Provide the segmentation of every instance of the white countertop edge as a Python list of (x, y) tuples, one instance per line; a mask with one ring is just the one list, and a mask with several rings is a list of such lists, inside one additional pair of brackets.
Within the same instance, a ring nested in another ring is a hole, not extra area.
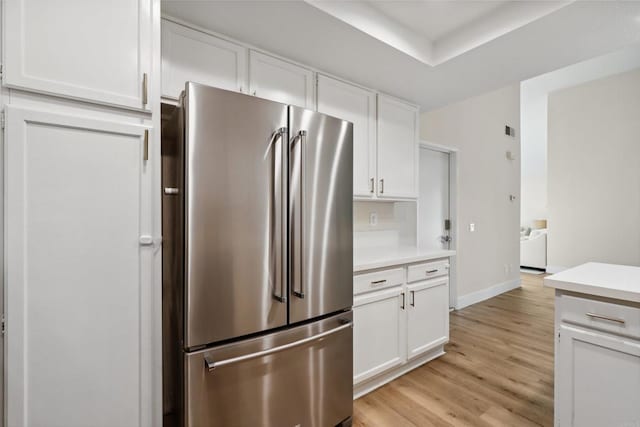
[[(634, 267), (595, 263), (589, 263), (546, 277), (543, 282), (545, 287), (553, 288), (561, 291), (565, 291), (632, 302), (640, 303), (640, 282), (639, 280), (637, 288), (630, 288), (624, 284), (618, 283), (619, 276), (615, 277), (624, 271), (625, 277), (629, 277), (629, 268), (634, 269)], [(597, 273), (603, 274), (604, 269), (611, 270), (611, 277), (606, 280), (600, 279), (600, 283), (589, 277), (592, 269), (598, 269)], [(637, 274), (633, 274), (634, 279)], [(640, 269), (636, 270), (640, 273)]]
[(357, 263), (354, 262), (354, 273), (357, 273), (370, 270), (388, 267), (409, 264), (436, 259), (452, 257), (456, 255), (456, 251), (452, 250), (444, 250), (442, 251), (430, 252), (402, 255), (390, 255), (387, 257), (382, 257), (379, 259), (361, 261)]

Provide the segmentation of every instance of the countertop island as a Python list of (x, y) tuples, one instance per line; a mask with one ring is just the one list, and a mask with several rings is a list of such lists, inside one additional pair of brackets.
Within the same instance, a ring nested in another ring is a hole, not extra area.
[(640, 267), (591, 262), (561, 272), (545, 278), (544, 282), (545, 286), (560, 290), (628, 301), (640, 302)]
[(640, 426), (640, 267), (595, 263), (588, 263), (545, 278), (544, 285), (555, 289), (555, 426), (595, 427), (604, 426)]

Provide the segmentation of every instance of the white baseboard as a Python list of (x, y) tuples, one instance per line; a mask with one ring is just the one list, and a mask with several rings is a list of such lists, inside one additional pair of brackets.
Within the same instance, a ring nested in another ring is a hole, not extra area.
[(354, 400), (355, 400), (365, 395), (416, 368), (432, 360), (445, 354), (444, 348), (444, 344), (441, 344), (419, 356), (399, 366), (365, 381), (354, 385)]
[(562, 266), (547, 265), (546, 268), (546, 272), (550, 274), (553, 274), (558, 273), (569, 268)]
[(517, 288), (521, 286), (521, 279), (516, 279), (508, 281), (468, 294), (457, 297), (456, 309), (458, 310), (471, 305), (488, 299)]

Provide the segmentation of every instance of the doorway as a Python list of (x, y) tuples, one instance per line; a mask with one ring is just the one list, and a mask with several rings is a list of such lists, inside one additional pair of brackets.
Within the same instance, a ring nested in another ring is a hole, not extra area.
[[(456, 225), (455, 214), (456, 151), (448, 148), (421, 141), (419, 153), (418, 236), (418, 245), (421, 250), (427, 252), (436, 252), (446, 250), (455, 250), (455, 229)], [(455, 282), (456, 278), (456, 257), (452, 256), (450, 262), (449, 307), (453, 308), (456, 304)]]

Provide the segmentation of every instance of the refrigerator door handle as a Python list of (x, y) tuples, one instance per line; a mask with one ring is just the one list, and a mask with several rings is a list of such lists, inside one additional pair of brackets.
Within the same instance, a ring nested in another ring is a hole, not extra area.
[[(304, 186), (305, 188), (305, 168), (306, 138), (307, 134), (306, 130), (301, 130), (290, 140), (289, 149), (293, 150), (297, 141), (300, 140), (300, 152), (299, 175), (298, 189), (300, 196), (298, 217), (300, 233), (297, 237), (300, 247), (299, 253), (295, 254), (295, 249), (291, 251), (293, 257), (299, 257), (299, 261), (296, 266), (299, 270), (299, 290), (296, 290), (294, 285), (292, 285), (292, 291), (293, 295), (301, 299), (305, 298), (304, 288), (303, 263), (304, 241), (303, 242), (304, 230), (304, 217), (305, 195)], [(292, 222), (296, 220), (293, 217)], [(292, 284), (294, 281), (292, 277)]]
[(210, 372), (214, 371), (217, 368), (249, 360), (266, 356), (286, 350), (306, 344), (337, 333), (345, 329), (353, 327), (353, 322), (344, 318), (341, 325), (337, 327), (320, 333), (303, 339), (279, 346), (257, 352), (218, 361), (214, 361), (211, 357), (205, 355), (205, 368)]
[[(286, 155), (283, 142), (287, 132), (287, 127), (282, 127), (273, 132), (269, 149), (273, 148), (273, 195), (274, 219), (271, 231), (273, 242), (277, 242), (272, 249), (276, 258), (274, 262), (275, 266), (273, 286), (273, 298), (282, 303), (286, 303), (287, 300), (285, 288), (287, 282), (286, 273), (286, 247), (284, 247), (282, 242), (286, 242), (286, 181), (283, 177), (283, 171), (286, 166)], [(276, 293), (279, 282), (280, 294)]]

